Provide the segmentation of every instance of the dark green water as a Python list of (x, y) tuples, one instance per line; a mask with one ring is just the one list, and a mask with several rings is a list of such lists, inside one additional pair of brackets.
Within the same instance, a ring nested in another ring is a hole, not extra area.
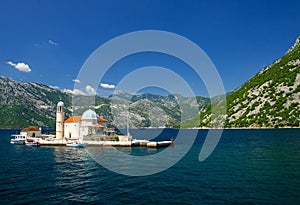
[[(158, 174), (141, 177), (131, 177), (117, 174), (106, 169), (96, 163), (87, 153), (85, 149), (78, 149), (63, 147), (41, 147), (37, 148), (19, 145), (8, 144), (10, 135), (16, 131), (0, 130), (0, 204), (71, 204), (84, 202), (90, 204), (300, 204), (300, 129), (272, 129), (270, 130), (225, 130), (219, 143), (215, 150), (209, 158), (203, 162), (198, 161), (199, 152), (207, 131), (203, 130), (199, 131), (197, 138), (193, 146), (185, 157), (171, 168)], [(152, 154), (161, 151), (135, 147), (137, 148), (119, 148), (120, 150), (135, 155)], [(159, 138), (168, 139), (176, 134), (176, 130), (165, 130)], [(133, 134), (143, 135), (136, 131), (132, 131)]]

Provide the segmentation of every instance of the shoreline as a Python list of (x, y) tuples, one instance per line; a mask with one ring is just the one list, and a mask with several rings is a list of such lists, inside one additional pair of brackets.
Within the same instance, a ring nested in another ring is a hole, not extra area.
[[(162, 129), (172, 129), (177, 130), (181, 129), (192, 130), (208, 130), (212, 129), (217, 130), (221, 129), (228, 130), (251, 130), (258, 129), (256, 130), (269, 129), (300, 129), (300, 127), (277, 127), (279, 128), (271, 127), (233, 127), (227, 128), (229, 127), (219, 128), (202, 127), (186, 128), (178, 128), (162, 127), (158, 127), (156, 128), (152, 127), (148, 128), (142, 127), (140, 128), (135, 128), (135, 130), (145, 130)], [(20, 130), (23, 128), (0, 128), (0, 130), (15, 131)], [(43, 129), (48, 131), (49, 130), (56, 130), (52, 128), (43, 128)]]
[(272, 129), (300, 129), (300, 127), (281, 127), (277, 128), (273, 127), (236, 127), (232, 128), (234, 127), (228, 128), (227, 127), (221, 128), (210, 128), (206, 127), (208, 128), (183, 128), (186, 129), (190, 129), (205, 130), (215, 129), (218, 130), (216, 129), (232, 130), (260, 130), (269, 129), (267, 130)]

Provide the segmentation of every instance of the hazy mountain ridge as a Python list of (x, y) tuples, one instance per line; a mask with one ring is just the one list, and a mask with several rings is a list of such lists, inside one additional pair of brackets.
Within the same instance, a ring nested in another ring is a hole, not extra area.
[[(9, 78), (0, 77), (0, 128), (20, 128), (32, 125), (37, 125), (46, 128), (55, 128), (56, 106), (58, 101), (63, 101), (65, 104), (66, 117), (72, 114), (73, 109), (72, 104), (72, 95), (52, 88), (48, 86), (31, 82), (27, 83), (19, 82)], [(126, 111), (128, 107), (125, 102), (129, 103), (129, 116), (130, 126), (139, 127), (150, 127), (172, 126), (180, 123), (181, 112), (178, 103), (178, 97), (182, 101), (190, 106), (200, 108), (208, 103), (208, 98), (197, 97), (197, 104), (194, 105), (190, 103), (191, 98), (186, 98), (179, 95), (174, 95), (164, 96), (148, 94), (132, 95), (123, 91), (119, 91), (114, 95), (107, 98), (95, 96), (95, 108), (96, 113), (103, 116), (108, 120), (110, 125), (121, 127), (125, 127), (127, 122), (127, 116)], [(113, 116), (117, 113), (111, 111), (118, 109), (119, 116)], [(80, 96), (83, 98), (89, 98), (89, 96)]]
[[(194, 117), (196, 112), (192, 112), (195, 110), (199, 110), (209, 102), (209, 98), (199, 97), (194, 98), (192, 97), (184, 97), (180, 95), (171, 95), (165, 96), (150, 94), (144, 94), (132, 95), (126, 92), (122, 91), (117, 91), (114, 95), (110, 96), (112, 112), (114, 119), (112, 119), (112, 124), (118, 127), (124, 128), (127, 124), (127, 117), (129, 120), (129, 127), (171, 127), (180, 124), (183, 116), (181, 110), (184, 105), (186, 114), (189, 119)], [(129, 106), (129, 114), (127, 112)]]

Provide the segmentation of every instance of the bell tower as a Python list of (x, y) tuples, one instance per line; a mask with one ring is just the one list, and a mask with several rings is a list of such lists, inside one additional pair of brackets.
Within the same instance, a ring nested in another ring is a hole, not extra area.
[(63, 139), (64, 131), (64, 104), (61, 100), (60, 103), (59, 101), (57, 105), (56, 118), (56, 139)]

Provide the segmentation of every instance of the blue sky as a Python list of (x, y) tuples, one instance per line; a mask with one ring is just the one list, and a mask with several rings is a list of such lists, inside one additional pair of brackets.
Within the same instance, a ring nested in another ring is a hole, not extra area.
[[(0, 46), (0, 75), (24, 82), (33, 81), (52, 86), (56, 86), (60, 89), (73, 89), (74, 82), (81, 67), (92, 52), (104, 43), (122, 34), (142, 30), (161, 30), (176, 33), (191, 40), (204, 50), (214, 63), (222, 79), (227, 92), (240, 86), (264, 67), (283, 55), (300, 34), (300, 1), (265, 1), (261, 0), (243, 1), (153, 1), (140, 0), (134, 1), (78, 1), (55, 0), (49, 1), (28, 1), (1, 0), (0, 5), (0, 27), (1, 31)], [(198, 86), (198, 82), (194, 78), (193, 73), (186, 70), (185, 66), (177, 62), (168, 64), (168, 57), (151, 55), (145, 58), (141, 55), (132, 60), (126, 60), (119, 66), (122, 71), (111, 72), (101, 83), (116, 85), (125, 73), (138, 66), (148, 66), (154, 64), (167, 65), (184, 77), (190, 84), (196, 95), (207, 95), (202, 86)], [(114, 89), (103, 88), (98, 90), (100, 95), (106, 95)]]

